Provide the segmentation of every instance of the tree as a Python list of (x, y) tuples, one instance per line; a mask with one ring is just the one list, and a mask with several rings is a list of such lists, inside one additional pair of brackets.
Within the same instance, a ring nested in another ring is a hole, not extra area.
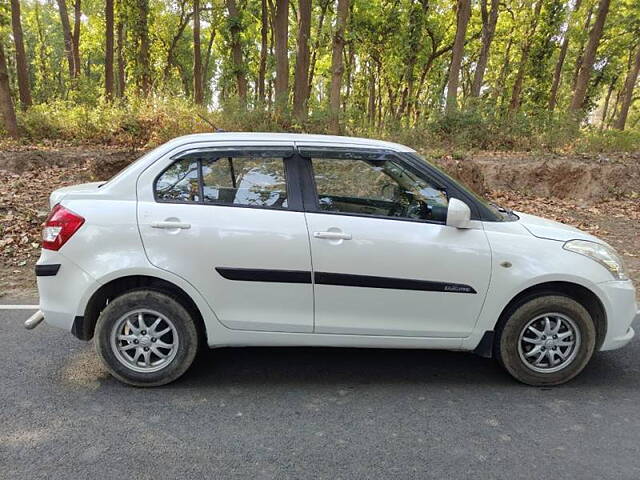
[(343, 53), (345, 42), (345, 32), (349, 11), (349, 0), (338, 0), (336, 23), (332, 46), (331, 69), (331, 80), (329, 104), (329, 116), (330, 114), (329, 128), (332, 133), (336, 134), (340, 133), (340, 114), (341, 96), (342, 78), (344, 70), (343, 59)]
[(108, 100), (112, 99), (114, 95), (114, 0), (106, 0), (105, 3), (105, 95)]
[(29, 80), (28, 67), (24, 44), (21, 17), (20, 0), (11, 0), (11, 9), (12, 29), (15, 46), (16, 69), (17, 73), (18, 85), (20, 101), (23, 108), (25, 108), (32, 105), (32, 101)]
[(226, 0), (227, 8), (229, 14), (228, 19), (229, 28), (231, 39), (231, 48), (234, 74), (236, 78), (237, 94), (242, 103), (246, 106), (247, 96), (247, 84), (244, 69), (244, 64), (240, 34), (242, 30), (242, 25), (240, 15), (235, 0)]
[(619, 130), (624, 130), (629, 111), (633, 98), (633, 93), (638, 77), (640, 70), (640, 45), (638, 45), (635, 55), (635, 59), (630, 69), (628, 70), (621, 96), (622, 98), (622, 104), (617, 118), (614, 124), (614, 127)]
[[(570, 36), (569, 35), (569, 25), (567, 25), (567, 29), (565, 33), (555, 68), (552, 86), (548, 104), (548, 109), (552, 112), (555, 108), (560, 84), (561, 80), (561, 76), (565, 60), (568, 50)], [(582, 0), (576, 0), (573, 10), (572, 16), (578, 12), (580, 8)]]
[(136, 54), (136, 82), (139, 94), (143, 96), (149, 96), (151, 89), (151, 73), (149, 53), (149, 0), (135, 0), (134, 11), (132, 17), (133, 22), (132, 31)]
[(521, 54), (515, 81), (512, 92), (509, 108), (509, 112), (514, 113), (520, 108), (521, 96), (525, 77), (526, 69), (529, 59), (529, 54), (534, 41), (534, 37), (538, 24), (543, 1), (542, 0), (538, 0), (535, 6), (532, 19), (529, 27), (525, 34), (525, 36), (521, 50)]
[(199, 0), (193, 0), (193, 33), (194, 37), (193, 42), (193, 73), (194, 95), (194, 102), (198, 105), (203, 105), (204, 103), (202, 64), (201, 49), (200, 34), (200, 7)]
[(589, 40), (583, 56), (578, 75), (575, 88), (570, 107), (570, 111), (575, 114), (583, 109), (589, 81), (591, 76), (596, 54), (603, 31), (610, 4), (610, 0), (599, 0), (597, 15), (592, 29), (589, 34)]
[(305, 121), (307, 114), (308, 88), (310, 55), (309, 50), (309, 41), (311, 25), (311, 0), (299, 0), (298, 17), (298, 25), (297, 48), (294, 82), (294, 89), (293, 112), (296, 118), (300, 121)]
[(274, 23), (274, 40), (276, 68), (275, 89), (275, 97), (276, 105), (279, 110), (283, 110), (286, 106), (288, 102), (289, 69), (288, 54), (288, 12), (289, 4), (288, 0), (276, 0), (276, 7)]
[(66, 4), (66, 0), (57, 0), (58, 8), (62, 27), (64, 42), (64, 47), (67, 58), (69, 72), (69, 76), (73, 79), (76, 75), (76, 68), (75, 64), (73, 42), (69, 20), (68, 12)]
[(491, 9), (487, 12), (487, 0), (481, 0), (480, 4), (482, 20), (482, 38), (481, 49), (478, 58), (471, 89), (471, 97), (479, 97), (489, 56), (490, 48), (494, 38), (499, 12), (499, 0), (491, 0)]
[(82, 14), (81, 9), (81, 0), (75, 0), (74, 5), (74, 27), (72, 37), (72, 44), (74, 64), (74, 76), (76, 77), (80, 75), (81, 64), (80, 59), (80, 38), (81, 18)]
[(470, 0), (457, 0), (456, 32), (448, 78), (447, 86), (446, 107), (447, 113), (451, 113), (457, 109), (457, 93), (458, 89), (461, 64), (464, 51), (465, 38), (468, 24), (471, 14), (471, 4)]
[(125, 68), (124, 47), (125, 37), (124, 24), (122, 12), (122, 0), (118, 0), (118, 6), (117, 10), (118, 14), (118, 18), (116, 24), (116, 34), (117, 42), (116, 46), (117, 68), (117, 96), (120, 98), (124, 97), (125, 93), (125, 74), (126, 76)]
[(269, 24), (268, 19), (267, 0), (261, 0), (261, 26), (260, 30), (261, 38), (260, 57), (259, 61), (258, 84), (258, 97), (260, 102), (264, 104), (265, 98), (265, 84), (266, 70), (268, 51), (268, 34)]
[(0, 109), (2, 116), (5, 129), (10, 136), (17, 138), (19, 135), (17, 124), (16, 116), (11, 95), (7, 65), (3, 41), (0, 37)]

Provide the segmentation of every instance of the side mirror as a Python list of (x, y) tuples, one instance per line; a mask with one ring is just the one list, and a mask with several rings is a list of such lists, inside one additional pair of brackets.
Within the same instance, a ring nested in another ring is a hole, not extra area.
[(470, 218), (471, 214), (470, 209), (467, 204), (455, 198), (450, 198), (449, 201), (447, 211), (446, 225), (462, 229), (470, 228)]

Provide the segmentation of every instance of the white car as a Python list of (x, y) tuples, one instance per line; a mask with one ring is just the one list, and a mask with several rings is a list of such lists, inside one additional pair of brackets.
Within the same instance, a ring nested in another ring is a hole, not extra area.
[(358, 138), (268, 133), (216, 133), (179, 137), (148, 153), (107, 182), (78, 185), (57, 190), (51, 194), (51, 212), (43, 229), (42, 253), (36, 267), (41, 309), (25, 326), (33, 327), (43, 320), (84, 340), (94, 338), (97, 350), (109, 371), (120, 380), (136, 386), (158, 386), (175, 380), (188, 370), (200, 346), (318, 346), (440, 349), (470, 351), (497, 359), (514, 378), (531, 385), (556, 385), (567, 381), (583, 370), (595, 351), (621, 348), (633, 338), (632, 322), (638, 315), (634, 289), (615, 250), (601, 240), (569, 226), (488, 204), (403, 145)]

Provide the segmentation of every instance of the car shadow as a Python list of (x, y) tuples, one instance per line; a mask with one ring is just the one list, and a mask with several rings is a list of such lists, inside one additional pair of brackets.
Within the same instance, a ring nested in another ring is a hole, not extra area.
[(441, 384), (476, 383), (507, 385), (514, 383), (495, 361), (467, 353), (429, 350), (370, 349), (310, 347), (247, 347), (213, 349), (201, 353), (182, 381), (190, 385), (215, 383), (219, 385), (258, 384), (313, 384), (322, 385), (346, 383), (375, 384), (437, 383)]
[[(190, 387), (201, 385), (236, 386), (241, 385), (329, 385), (346, 383), (355, 384), (429, 384), (446, 385), (473, 384), (485, 387), (516, 387), (531, 388), (516, 381), (493, 359), (482, 358), (472, 353), (430, 350), (373, 349), (314, 347), (238, 347), (207, 350), (202, 352), (182, 380), (177, 382)], [(584, 371), (567, 385), (575, 387), (622, 387), (637, 384), (639, 375), (635, 368), (631, 372), (615, 352), (597, 353)]]

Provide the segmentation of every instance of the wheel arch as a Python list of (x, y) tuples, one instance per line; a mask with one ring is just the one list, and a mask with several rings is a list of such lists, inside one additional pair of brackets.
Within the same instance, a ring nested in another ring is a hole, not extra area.
[(95, 328), (99, 315), (110, 301), (125, 293), (136, 290), (145, 289), (155, 290), (167, 294), (181, 304), (192, 316), (199, 334), (206, 342), (206, 330), (202, 313), (195, 302), (187, 292), (176, 284), (161, 278), (148, 275), (130, 275), (116, 278), (102, 285), (91, 295), (84, 309), (84, 315), (76, 317), (73, 322), (72, 333), (81, 340), (89, 340), (93, 338)]
[(495, 343), (503, 326), (514, 311), (521, 305), (531, 299), (545, 294), (564, 295), (580, 303), (590, 314), (594, 322), (596, 330), (596, 351), (599, 350), (606, 336), (607, 330), (607, 319), (605, 307), (596, 293), (584, 286), (576, 283), (565, 281), (548, 281), (528, 287), (516, 294), (505, 306), (498, 317), (493, 330), (485, 332), (474, 352), (485, 357), (492, 357)]

